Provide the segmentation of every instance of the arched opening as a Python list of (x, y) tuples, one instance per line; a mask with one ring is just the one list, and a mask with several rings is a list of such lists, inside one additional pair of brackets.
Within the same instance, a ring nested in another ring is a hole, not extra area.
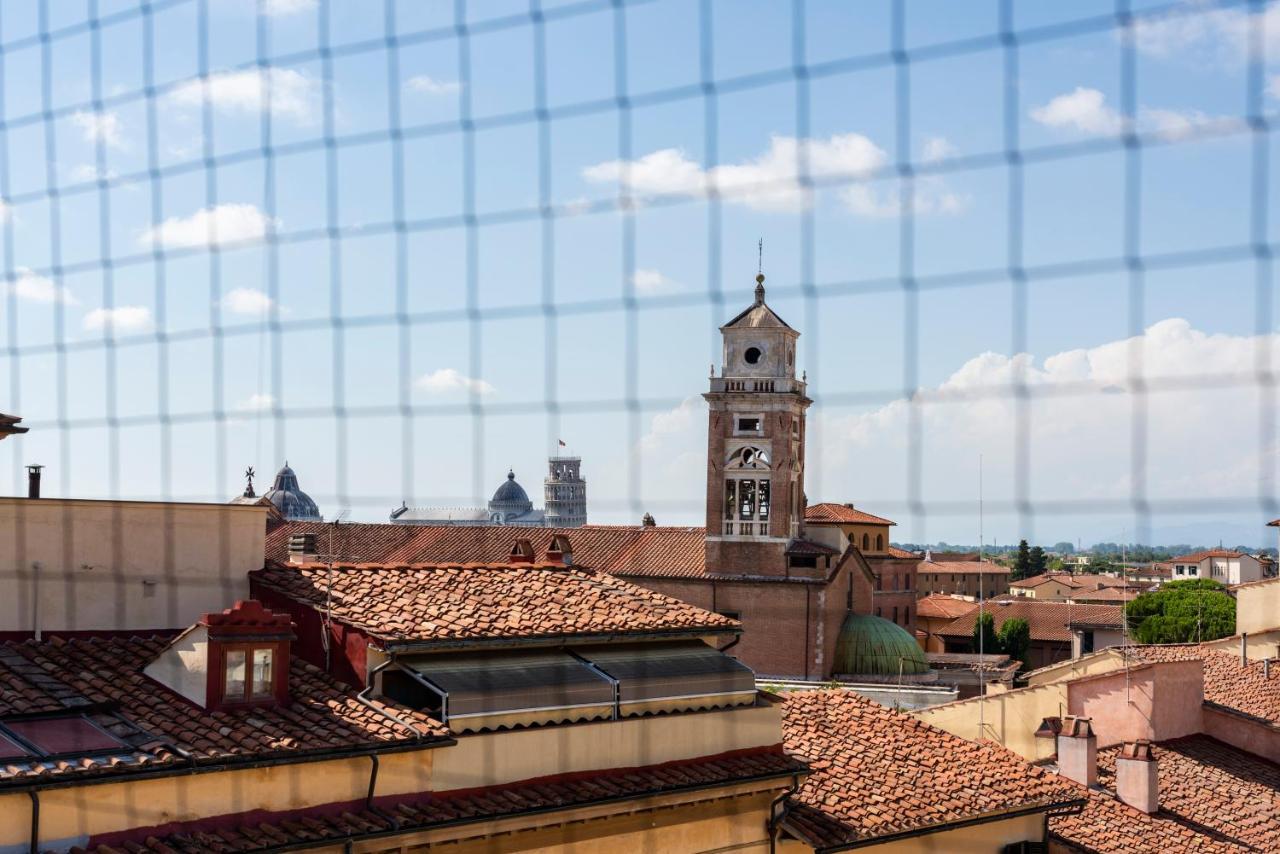
[(869, 544), (870, 542), (868, 534), (864, 533), (862, 537), (862, 550), (869, 550)]
[(878, 534), (876, 540), (876, 551), (883, 551), (884, 545), (884, 539), (882, 534)]

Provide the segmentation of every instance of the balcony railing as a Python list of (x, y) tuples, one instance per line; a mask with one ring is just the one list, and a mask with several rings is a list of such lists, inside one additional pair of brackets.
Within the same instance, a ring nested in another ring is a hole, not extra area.
[(728, 378), (720, 377), (711, 379), (711, 392), (762, 393), (805, 393), (806, 383), (792, 378)]
[(750, 521), (724, 520), (723, 525), (723, 535), (728, 536), (768, 536), (768, 529), (769, 523), (765, 521)]

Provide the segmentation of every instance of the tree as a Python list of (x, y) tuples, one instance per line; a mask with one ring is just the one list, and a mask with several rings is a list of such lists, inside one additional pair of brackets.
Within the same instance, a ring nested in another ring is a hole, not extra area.
[(1028, 558), (1030, 567), (1029, 571), (1031, 575), (1039, 575), (1044, 573), (1047, 568), (1047, 561), (1046, 554), (1043, 548), (1037, 545), (1029, 550), (1029, 554)]
[(1026, 539), (1021, 539), (1017, 549), (1017, 554), (1011, 575), (1011, 580), (1020, 580), (1029, 577), (1031, 573), (1030, 551)]
[(1229, 636), (1235, 634), (1235, 601), (1225, 590), (1221, 584), (1211, 579), (1186, 579), (1168, 583), (1158, 590), (1141, 594), (1126, 605), (1126, 614), (1133, 638), (1140, 643), (1180, 643), (1206, 641)]
[(997, 654), (1000, 650), (1000, 644), (994, 626), (994, 620), (991, 613), (984, 611), (979, 614), (973, 633), (973, 649), (975, 653), (980, 650), (985, 654)]
[(999, 648), (1001, 652), (1020, 662), (1025, 666), (1027, 661), (1031, 640), (1029, 623), (1025, 619), (1017, 618), (1012, 618), (1004, 621), (1000, 628), (998, 635)]
[(1107, 556), (1095, 553), (1090, 557), (1087, 570), (1091, 573), (1101, 573), (1117, 571), (1118, 567)]
[(1075, 549), (1072, 543), (1066, 541), (1062, 541), (1057, 543), (1052, 547), (1052, 551), (1057, 554), (1066, 556), (1074, 554)]

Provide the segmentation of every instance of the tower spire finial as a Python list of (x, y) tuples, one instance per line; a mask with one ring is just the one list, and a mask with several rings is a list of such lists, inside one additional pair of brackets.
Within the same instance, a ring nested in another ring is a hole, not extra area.
[(756, 279), (757, 284), (755, 290), (755, 305), (763, 305), (765, 292), (763, 283), (765, 279), (762, 270), (763, 240), (761, 237), (758, 242), (758, 273)]

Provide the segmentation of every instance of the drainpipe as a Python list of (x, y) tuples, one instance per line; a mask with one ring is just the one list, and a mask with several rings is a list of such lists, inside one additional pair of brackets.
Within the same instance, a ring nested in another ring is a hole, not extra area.
[(776, 841), (778, 829), (782, 821), (788, 813), (788, 807), (784, 804), (781, 813), (777, 813), (777, 806), (786, 799), (794, 795), (798, 790), (800, 783), (798, 776), (793, 774), (791, 785), (770, 802), (769, 817), (767, 824), (767, 829), (769, 836), (769, 846), (770, 854), (776, 854)]
[(32, 612), (32, 622), (34, 639), (38, 642), (42, 641), (42, 632), (40, 614), (40, 571), (41, 565), (39, 561), (32, 562), (32, 583), (33, 589)]
[(29, 790), (28, 794), (32, 804), (30, 842), (30, 854), (38, 854), (39, 848), (39, 831), (40, 805), (38, 795), (35, 790)]
[(741, 641), (741, 634), (736, 634), (733, 640), (732, 640), (722, 647), (716, 648), (719, 652), (723, 653), (735, 646)]

